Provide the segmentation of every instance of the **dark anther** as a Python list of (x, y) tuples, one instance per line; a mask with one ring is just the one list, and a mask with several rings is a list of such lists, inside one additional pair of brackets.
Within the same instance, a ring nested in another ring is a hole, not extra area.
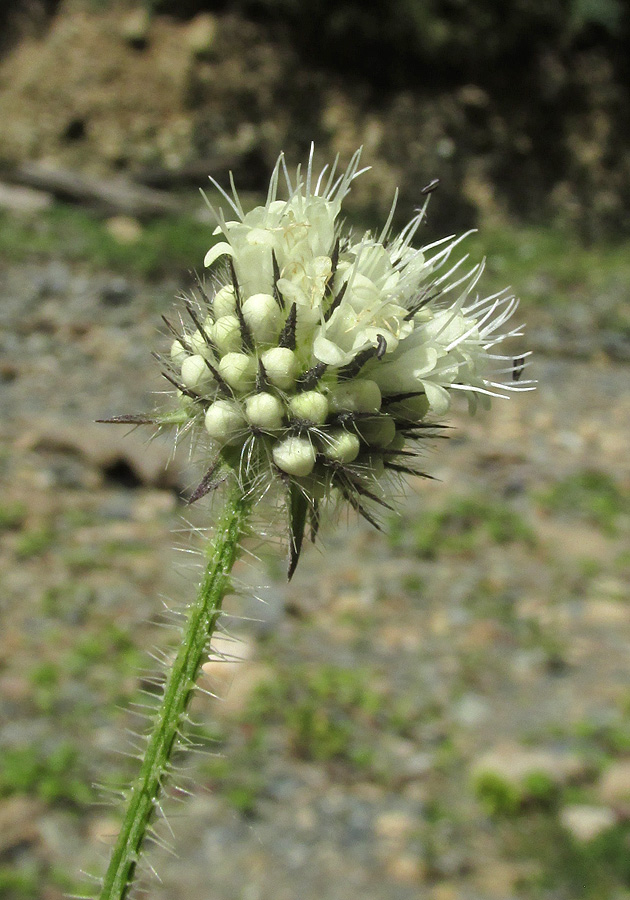
[(119, 415), (108, 418), (95, 420), (97, 423), (135, 425), (152, 424), (158, 423), (156, 419), (147, 415), (139, 414), (132, 414), (130, 415)]
[(230, 256), (229, 263), (230, 273), (235, 295), (235, 308), (236, 316), (239, 322), (241, 337), (242, 349), (246, 352), (254, 349), (254, 342), (251, 333), (243, 316), (242, 307), (242, 299), (233, 260)]
[(342, 286), (337, 294), (333, 300), (330, 306), (324, 315), (324, 320), (328, 321), (334, 312), (340, 304), (344, 296), (348, 286), (347, 280)]
[(234, 395), (231, 388), (219, 373), (215, 366), (204, 357), (204, 363), (216, 380), (219, 392), (223, 397), (233, 397)]
[(277, 345), (281, 348), (287, 348), (295, 351), (296, 342), (297, 304), (294, 302), (291, 307), (284, 326), (280, 334)]
[(513, 360), (513, 364), (512, 379), (514, 382), (518, 382), (523, 373), (525, 364), (525, 357), (521, 356)]
[(163, 377), (177, 389), (190, 398), (197, 401), (199, 398), (196, 394), (188, 389), (173, 378), (172, 378), (168, 372), (162, 371), (161, 373)]
[(197, 271), (196, 270), (190, 273), (190, 274), (194, 275), (196, 286), (204, 301), (209, 310), (213, 309), (212, 308), (212, 303), (207, 293), (206, 293), (204, 285)]
[(281, 276), (279, 266), (275, 252), (272, 248), (273, 283), (273, 295), (281, 310), (284, 310), (284, 302), (278, 288), (278, 282)]
[(435, 178), (422, 188), (420, 192), (423, 195), (428, 195), (435, 191), (441, 181), (437, 178)]
[(382, 406), (386, 407), (392, 404), (397, 403), (420, 396), (424, 395), (425, 391), (411, 391), (409, 392), (401, 393), (389, 395), (382, 398)]
[(381, 527), (373, 516), (369, 513), (352, 492), (352, 488), (345, 488), (341, 485), (340, 489), (343, 496), (350, 504), (354, 510), (379, 531), (383, 531)]
[(240, 308), (242, 304), (242, 300), (239, 286), (234, 264), (232, 257), (228, 257), (230, 273), (235, 295), (235, 299), (236, 309)]
[(216, 348), (208, 336), (196, 310), (191, 302), (188, 298), (184, 298), (186, 308), (193, 322), (196, 326), (204, 340), (205, 343), (215, 356), (217, 355)]
[(309, 508), (310, 530), (310, 536), (312, 543), (315, 543), (320, 524), (320, 518), (319, 503), (317, 499), (313, 499)]
[(330, 286), (334, 285), (333, 284), (337, 269), (340, 251), (340, 238), (338, 237), (335, 243), (331, 258), (331, 272), (326, 282), (325, 291)]
[(192, 349), (188, 341), (184, 335), (180, 335), (174, 327), (163, 314), (162, 319), (168, 329), (175, 338), (177, 340), (181, 343), (182, 347), (191, 353)]
[(409, 321), (414, 317), (417, 312), (439, 296), (441, 292), (439, 290), (430, 295), (427, 289), (419, 301), (414, 304), (406, 315), (404, 320)]
[(299, 392), (309, 390), (315, 387), (327, 369), (327, 363), (320, 362), (299, 376), (296, 382), (296, 390)]
[(388, 503), (369, 490), (363, 485), (360, 482), (352, 481), (352, 485), (359, 495), (364, 496), (376, 503), (392, 511), (393, 507)]
[(218, 487), (224, 479), (222, 478), (214, 478), (221, 462), (220, 458), (216, 458), (213, 462), (200, 483), (194, 491), (188, 501), (189, 506), (194, 503)]
[(243, 316), (242, 307), (242, 300), (233, 260), (230, 256), (229, 261), (230, 272), (235, 294), (235, 308), (236, 316), (239, 322), (241, 337), (242, 349), (246, 352), (254, 349), (254, 342), (251, 333)]
[(260, 393), (268, 390), (269, 386), (268, 376), (262, 361), (260, 358), (258, 361), (258, 369), (256, 379), (256, 391)]
[(395, 471), (404, 474), (423, 478), (433, 480), (437, 480), (435, 477), (426, 473), (404, 465), (397, 464), (392, 462), (384, 461), (384, 467), (389, 470)]
[(362, 351), (349, 363), (338, 371), (338, 381), (348, 380), (358, 375), (365, 364), (371, 359), (375, 357), (380, 360), (385, 353), (387, 346), (386, 341), (383, 335), (377, 334), (377, 345), (369, 347)]

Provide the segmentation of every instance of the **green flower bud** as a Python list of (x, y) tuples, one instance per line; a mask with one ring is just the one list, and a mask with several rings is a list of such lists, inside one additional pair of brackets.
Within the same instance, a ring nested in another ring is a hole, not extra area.
[(315, 465), (316, 453), (315, 449), (307, 438), (296, 436), (290, 436), (274, 446), (272, 453), (274, 461), (277, 467), (286, 473), (298, 477), (304, 477), (311, 473)]
[(345, 383), (340, 384), (331, 391), (330, 402), (332, 411), (348, 411), (360, 413), (374, 413), (380, 410), (382, 400), (380, 389), (374, 381), (362, 379), (354, 379)]
[(171, 346), (170, 353), (171, 359), (175, 365), (180, 366), (188, 355), (188, 352), (179, 340), (174, 340)]
[(190, 337), (190, 343), (193, 353), (206, 357), (209, 351), (207, 342), (203, 334), (197, 329)]
[(425, 394), (419, 394), (418, 396), (410, 397), (391, 405), (391, 412), (399, 417), (417, 421), (423, 419), (427, 414), (429, 410), (429, 403)]
[(358, 456), (360, 449), (360, 441), (356, 434), (347, 431), (340, 428), (330, 431), (322, 440), (323, 453), (327, 458), (338, 462), (347, 463), (351, 462)]
[(396, 437), (396, 426), (393, 418), (389, 416), (382, 416), (377, 418), (365, 420), (358, 423), (358, 430), (363, 441), (373, 447), (384, 448), (389, 446)]
[(298, 363), (295, 354), (292, 350), (285, 348), (273, 348), (262, 353), (261, 359), (269, 380), (273, 385), (283, 390), (289, 390), (294, 386), (298, 371)]
[(208, 409), (205, 416), (205, 427), (210, 437), (222, 444), (228, 443), (237, 438), (239, 439), (245, 425), (245, 420), (239, 406), (235, 402), (227, 400), (216, 400)]
[(223, 356), (218, 365), (218, 370), (221, 376), (227, 384), (235, 390), (241, 392), (249, 390), (254, 385), (256, 374), (256, 365), (253, 358), (243, 353), (231, 352)]
[(239, 321), (235, 315), (226, 315), (217, 319), (210, 331), (210, 337), (220, 354), (225, 354), (240, 350), (242, 343), (241, 331)]
[(184, 360), (181, 367), (181, 378), (184, 386), (193, 391), (200, 392), (209, 386), (213, 381), (213, 376), (206, 364), (204, 357), (198, 354), (187, 356)]
[(323, 394), (317, 391), (305, 391), (291, 398), (288, 405), (291, 415), (296, 419), (312, 423), (316, 425), (323, 425), (326, 421), (329, 410), (328, 398)]
[(262, 293), (258, 293), (249, 297), (244, 303), (242, 309), (244, 319), (250, 330), (256, 344), (268, 344), (274, 341), (277, 337), (283, 317), (282, 311), (273, 296)]
[(266, 431), (278, 430), (282, 427), (284, 414), (284, 406), (278, 397), (266, 392), (262, 392), (253, 395), (246, 400), (245, 409), (247, 419), (251, 425)]
[(216, 319), (228, 315), (234, 314), (236, 307), (236, 300), (234, 288), (231, 284), (219, 289), (215, 295), (213, 301), (213, 308)]

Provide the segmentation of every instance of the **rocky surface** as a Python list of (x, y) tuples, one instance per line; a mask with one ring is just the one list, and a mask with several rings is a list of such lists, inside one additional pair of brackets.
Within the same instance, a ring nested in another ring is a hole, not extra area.
[[(462, 410), (454, 411), (452, 439), (428, 453), (427, 468), (440, 481), (400, 487), (401, 516), (388, 521), (383, 535), (353, 520), (328, 524), (322, 545), (308, 550), (291, 585), (284, 583), (282, 548), (252, 544), (239, 569), (225, 624), (239, 643), (224, 638), (216, 655), (242, 658), (241, 663), (210, 661), (203, 686), (226, 700), (199, 695), (193, 712), (206, 753), (178, 765), (175, 795), (166, 805), (175, 856), (156, 846), (148, 857), (162, 881), (149, 880), (148, 896), (157, 900), (352, 898), (371, 900), (538, 900), (630, 898), (630, 877), (623, 861), (628, 838), (629, 682), (630, 385), (627, 366), (600, 355), (585, 360), (537, 355), (532, 370), (540, 388), (468, 421)], [(136, 765), (118, 754), (139, 725), (129, 706), (159, 667), (144, 651), (170, 646), (164, 603), (181, 609), (194, 589), (197, 558), (172, 548), (195, 549), (201, 540), (183, 522), (204, 529), (212, 520), (211, 506), (189, 509), (182, 500), (194, 479), (184, 447), (165, 470), (171, 447), (141, 432), (93, 424), (98, 417), (150, 408), (163, 386), (149, 352), (158, 344), (158, 315), (171, 309), (176, 284), (150, 286), (58, 264), (0, 269), (2, 494), (0, 682), (0, 878), (9, 898), (55, 900), (76, 887), (79, 868), (97, 874), (116, 826), (117, 808), (98, 807), (90, 783), (123, 784)]]

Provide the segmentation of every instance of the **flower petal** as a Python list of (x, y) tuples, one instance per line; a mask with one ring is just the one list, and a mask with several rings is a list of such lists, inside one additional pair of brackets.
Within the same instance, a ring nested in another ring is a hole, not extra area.
[(204, 266), (209, 267), (221, 256), (226, 254), (234, 256), (234, 251), (230, 244), (226, 242), (219, 242), (211, 247), (206, 254), (204, 260)]

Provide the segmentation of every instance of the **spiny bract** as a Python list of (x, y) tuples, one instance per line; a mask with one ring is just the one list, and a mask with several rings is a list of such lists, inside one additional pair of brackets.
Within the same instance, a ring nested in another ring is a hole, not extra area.
[[(191, 323), (176, 333), (164, 374), (177, 390), (177, 410), (153, 421), (197, 429), (216, 449), (216, 460), (192, 497), (197, 499), (216, 485), (221, 468), (230, 468), (247, 486), (265, 488), (275, 481), (287, 488), (291, 544), (289, 575), (297, 563), (307, 520), (317, 529), (319, 503), (335, 490), (375, 525), (370, 504), (386, 504), (382, 476), (387, 473), (420, 474), (414, 466), (420, 438), (438, 435), (426, 417), (446, 414), (454, 391), (466, 391), (470, 407), (508, 390), (530, 388), (530, 381), (516, 384), (524, 361), (493, 352), (496, 345), (520, 330), (502, 330), (518, 303), (507, 291), (481, 299), (473, 292), (484, 268), (481, 263), (460, 274), (465, 258), (450, 266), (451, 253), (461, 239), (448, 238), (417, 250), (411, 246), (424, 217), (426, 204), (397, 236), (390, 233), (396, 199), (380, 235), (344, 233), (339, 220), (343, 200), (361, 172), (359, 150), (343, 174), (337, 174), (337, 163), (314, 177), (312, 149), (307, 168), (292, 179), (281, 154), (272, 173), (266, 203), (245, 214), (232, 182), (232, 197), (215, 184), (229, 205), (232, 218), (214, 209), (221, 238), (207, 253), (204, 264), (215, 272), (214, 289), (208, 292), (200, 282), (197, 294), (183, 298)], [(277, 199), (281, 172), (286, 184), (286, 199)]]

